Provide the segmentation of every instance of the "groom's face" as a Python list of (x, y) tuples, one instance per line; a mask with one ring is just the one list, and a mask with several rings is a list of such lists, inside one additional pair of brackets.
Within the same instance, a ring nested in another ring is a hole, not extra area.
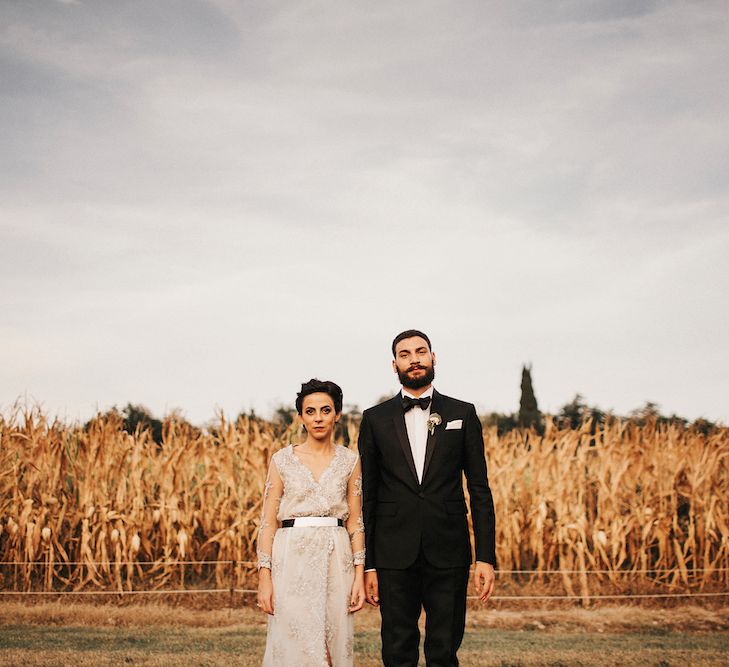
[(405, 387), (411, 389), (417, 389), (431, 384), (434, 378), (435, 355), (432, 353), (426, 340), (419, 336), (404, 339), (397, 344), (395, 351), (395, 358), (393, 362), (393, 368), (397, 374), (401, 384)]

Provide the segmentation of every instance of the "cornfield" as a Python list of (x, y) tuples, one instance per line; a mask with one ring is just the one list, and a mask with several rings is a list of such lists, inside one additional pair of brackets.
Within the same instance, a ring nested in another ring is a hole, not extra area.
[[(24, 591), (159, 590), (250, 585), (254, 573), (255, 541), (263, 486), (271, 454), (298, 437), (297, 423), (284, 430), (259, 419), (243, 417), (234, 422), (221, 418), (204, 432), (173, 416), (165, 419), (162, 445), (156, 444), (145, 430), (127, 434), (118, 415), (99, 416), (84, 427), (51, 421), (37, 408), (15, 409), (0, 421), (0, 589)], [(497, 516), (497, 558), (507, 584), (537, 586), (556, 581), (562, 591), (587, 598), (602, 590), (726, 590), (729, 579), (729, 429), (723, 427), (707, 434), (676, 425), (650, 423), (640, 427), (617, 420), (596, 428), (587, 423), (578, 431), (548, 425), (544, 436), (524, 429), (498, 437), (494, 427), (484, 430), (485, 447)], [(349, 423), (349, 440), (356, 443), (356, 424)]]

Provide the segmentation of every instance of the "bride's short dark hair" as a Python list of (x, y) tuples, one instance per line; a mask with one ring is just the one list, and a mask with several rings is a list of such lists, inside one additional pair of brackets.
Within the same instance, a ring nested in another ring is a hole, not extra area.
[(302, 414), (303, 399), (308, 395), (315, 393), (325, 393), (331, 397), (333, 402), (336, 413), (341, 413), (343, 405), (343, 393), (341, 388), (335, 383), (331, 381), (322, 381), (312, 377), (308, 382), (302, 383), (301, 390), (297, 395), (295, 406), (298, 414)]

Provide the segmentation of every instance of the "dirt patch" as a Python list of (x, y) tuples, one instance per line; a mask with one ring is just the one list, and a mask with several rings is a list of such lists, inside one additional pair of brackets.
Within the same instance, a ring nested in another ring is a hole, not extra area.
[(469, 627), (482, 628), (541, 630), (562, 632), (571, 631), (608, 632), (705, 632), (717, 630), (729, 630), (729, 607), (710, 609), (695, 606), (677, 607), (669, 609), (644, 608), (631, 606), (618, 606), (593, 609), (510, 611), (505, 610), (493, 611), (480, 610), (470, 612), (467, 621)]
[[(729, 607), (708, 608), (695, 606), (675, 607), (668, 609), (646, 608), (631, 606), (604, 607), (594, 609), (524, 610), (469, 610), (466, 629), (494, 629), (548, 632), (578, 632), (615, 633), (636, 631), (652, 633), (729, 631)], [(266, 616), (254, 608), (246, 607), (211, 609), (193, 609), (153, 603), (133, 605), (74, 603), (63, 601), (31, 603), (10, 601), (0, 603), (0, 625), (42, 625), (104, 627), (184, 627), (217, 628), (242, 626), (263, 627), (266, 623)], [(364, 630), (379, 628), (379, 612), (375, 609), (367, 607), (355, 616), (356, 628)]]

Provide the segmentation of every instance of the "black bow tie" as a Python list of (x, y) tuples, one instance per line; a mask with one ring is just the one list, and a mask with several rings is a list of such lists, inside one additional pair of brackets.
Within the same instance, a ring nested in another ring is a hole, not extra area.
[(402, 402), (403, 410), (406, 412), (418, 405), (421, 409), (426, 410), (431, 402), (431, 398), (429, 395), (428, 397), (414, 398), (407, 396), (402, 396)]

